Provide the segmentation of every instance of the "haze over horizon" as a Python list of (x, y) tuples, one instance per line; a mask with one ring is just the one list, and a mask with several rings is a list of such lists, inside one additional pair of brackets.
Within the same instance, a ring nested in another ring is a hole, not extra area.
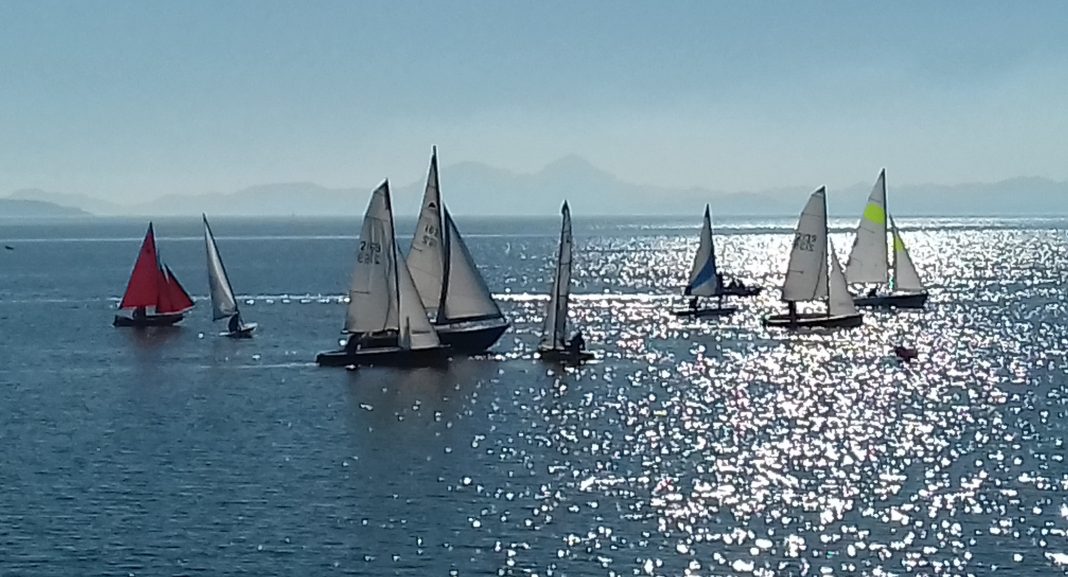
[(875, 5), (834, 2), (776, 5), (689, 1), (670, 2), (502, 3), (481, 0), (439, 5), (404, 0), (389, 3), (313, 2), (110, 2), (106, 4), (72, 4), (55, 1), (1, 3), (0, 20), (9, 23), (0, 49), (0, 195), (22, 188), (77, 193), (116, 203), (135, 204), (167, 195), (232, 191), (277, 182), (313, 182), (332, 188), (372, 185), (384, 177), (405, 184), (424, 175), (431, 144), (439, 145), (444, 165), (473, 162), (529, 175), (562, 157), (577, 155), (622, 181), (670, 190), (754, 191), (824, 184), (837, 189), (872, 181), (880, 166), (891, 167), (894, 186), (995, 182), (1024, 176), (1068, 181), (1068, 109), (1061, 102), (1068, 89), (1067, 3), (1035, 2), (1014, 11), (997, 2), (950, 5), (909, 2)]

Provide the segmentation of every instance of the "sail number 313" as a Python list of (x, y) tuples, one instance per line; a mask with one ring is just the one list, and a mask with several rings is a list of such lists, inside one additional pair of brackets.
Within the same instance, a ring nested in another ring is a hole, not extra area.
[(802, 251), (811, 252), (816, 250), (817, 239), (817, 235), (804, 233), (795, 233), (794, 248)]
[(357, 260), (362, 264), (381, 264), (381, 256), (382, 248), (381, 243), (374, 242), (360, 241), (360, 248)]

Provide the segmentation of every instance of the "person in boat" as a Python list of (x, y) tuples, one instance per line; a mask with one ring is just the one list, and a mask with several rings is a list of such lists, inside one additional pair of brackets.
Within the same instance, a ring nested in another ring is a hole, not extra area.
[(586, 344), (581, 332), (579, 330), (568, 343), (568, 350), (572, 355), (577, 355), (583, 352), (586, 348)]
[(140, 320), (146, 318), (147, 316), (145, 307), (138, 307), (134, 309), (132, 314), (132, 318)]
[(696, 296), (692, 296), (689, 302), (690, 309), (695, 311), (698, 307), (698, 297)]
[(787, 303), (788, 305), (788, 317), (791, 322), (796, 322), (798, 319), (797, 306), (795, 302), (792, 301)]
[(238, 314), (235, 314), (230, 317), (228, 324), (228, 328), (231, 333), (237, 333), (241, 331), (241, 324), (240, 319)]
[(873, 287), (868, 291), (867, 295), (869, 298), (873, 298), (877, 296), (877, 287)]
[(346, 353), (351, 355), (356, 353), (364, 339), (364, 334), (360, 333), (352, 333), (347, 340), (344, 348)]

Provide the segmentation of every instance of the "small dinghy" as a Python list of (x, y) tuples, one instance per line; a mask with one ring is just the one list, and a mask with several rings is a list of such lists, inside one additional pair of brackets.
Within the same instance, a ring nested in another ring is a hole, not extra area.
[(585, 349), (585, 341), (580, 331), (567, 341), (567, 323), (572, 267), (572, 257), (573, 247), (571, 217), (566, 200), (561, 208), (562, 224), (550, 298), (547, 304), (542, 336), (538, 348), (538, 357), (544, 361), (568, 364), (578, 364), (594, 359), (595, 355)]
[(492, 296), (447, 208), (441, 198), (436, 146), (432, 154), (421, 210), (406, 262), (424, 307), (429, 313), (440, 340), (455, 353), (477, 354), (485, 351), (498, 341), (510, 325)]
[[(698, 318), (727, 316), (737, 312), (738, 308), (731, 306), (724, 306), (723, 301), (725, 294), (722, 284), (722, 275), (718, 270), (711, 228), (710, 207), (706, 205), (702, 230), (700, 236), (700, 242), (691, 271), (689, 280), (682, 294), (690, 297), (690, 306), (682, 309), (675, 309), (671, 311), (673, 315)], [(714, 297), (718, 299), (716, 306), (700, 308), (699, 303), (699, 297)]]
[[(782, 289), (782, 300), (788, 304), (788, 314), (770, 315), (764, 319), (764, 326), (792, 329), (813, 328), (849, 328), (863, 325), (863, 317), (855, 307), (839, 262), (828, 237), (825, 188), (821, 187), (812, 194), (801, 215), (796, 229), (785, 280)], [(826, 301), (826, 312), (798, 312), (797, 302)]]
[[(153, 225), (150, 223), (119, 308), (123, 310), (132, 310), (131, 316), (115, 315), (112, 325), (118, 327), (162, 327), (171, 326), (184, 319), (184, 313), (193, 308), (194, 302), (170, 270), (159, 257), (154, 235)], [(150, 308), (155, 310), (150, 313)]]
[(388, 179), (373, 192), (363, 222), (356, 262), (350, 283), (349, 300), (343, 332), (349, 335), (342, 349), (317, 354), (316, 363), (324, 366), (377, 365), (407, 367), (440, 365), (448, 362), (448, 347), (442, 345), (429, 319), (408, 269), (397, 248)]
[(894, 352), (897, 357), (903, 361), (910, 362), (918, 358), (918, 351), (914, 348), (899, 345), (894, 347)]
[(204, 234), (206, 249), (209, 286), (212, 304), (213, 322), (228, 317), (228, 331), (222, 335), (232, 338), (251, 338), (253, 331), (258, 327), (256, 323), (243, 323), (234, 293), (224, 266), (213, 234), (205, 215), (202, 215), (204, 227)]
[[(855, 305), (890, 308), (924, 308), (928, 295), (893, 219), (886, 208), (885, 168), (880, 174), (869, 196), (868, 201), (857, 228), (856, 236), (847, 263), (845, 273), (848, 283), (862, 285), (874, 285), (863, 294), (854, 297)], [(889, 263), (887, 239), (888, 231), (893, 239), (893, 261)]]

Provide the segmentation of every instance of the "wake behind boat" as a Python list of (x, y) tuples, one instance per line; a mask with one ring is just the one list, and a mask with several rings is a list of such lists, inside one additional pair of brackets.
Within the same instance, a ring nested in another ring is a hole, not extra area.
[(204, 227), (204, 234), (206, 250), (209, 286), (212, 304), (213, 322), (228, 317), (228, 332), (223, 335), (233, 338), (250, 338), (257, 325), (256, 323), (247, 323), (243, 322), (233, 290), (224, 266), (213, 234), (205, 215), (202, 215)]
[(432, 317), (432, 322), (443, 344), (450, 346), (456, 352), (474, 354), (483, 352), (497, 342), (509, 325), (492, 296), (448, 210), (441, 199), (436, 146), (432, 154), (420, 215), (407, 258), (407, 265), (423, 305)]
[[(722, 275), (718, 270), (711, 228), (710, 207), (706, 205), (702, 230), (700, 236), (700, 241), (688, 282), (684, 290), (683, 294), (691, 297), (688, 308), (671, 310), (674, 316), (708, 317), (727, 316), (736, 312), (739, 308), (731, 306), (724, 306), (723, 301), (725, 294), (722, 284)], [(702, 297), (719, 297), (716, 307), (699, 308), (699, 300)]]
[[(825, 189), (821, 187), (811, 195), (799, 219), (789, 260), (786, 276), (782, 290), (782, 300), (788, 304), (788, 314), (767, 316), (764, 320), (764, 326), (793, 329), (808, 328), (847, 328), (861, 326), (864, 317), (858, 312), (848, 291), (844, 275), (833, 247), (829, 242), (828, 233)], [(826, 300), (826, 312), (798, 312), (797, 302)]]
[(561, 208), (562, 220), (561, 233), (557, 256), (555, 260), (553, 282), (549, 300), (547, 304), (542, 336), (538, 348), (539, 359), (567, 364), (578, 364), (596, 357), (585, 349), (585, 340), (580, 331), (567, 341), (567, 323), (571, 276), (573, 247), (571, 217), (566, 200)]
[(448, 359), (448, 348), (441, 344), (423, 306), (405, 261), (399, 257), (395, 239), (395, 230), (389, 188), (387, 179), (373, 192), (366, 212), (360, 237), (357, 259), (351, 279), (348, 304), (343, 332), (349, 335), (342, 349), (317, 354), (316, 362), (322, 366), (384, 365), (411, 367), (444, 364)]
[[(167, 266), (159, 259), (152, 222), (150, 223), (119, 308), (123, 310), (132, 310), (131, 316), (115, 315), (112, 325), (118, 327), (160, 327), (171, 326), (184, 319), (184, 313), (193, 308), (194, 302)], [(152, 313), (148, 312), (149, 308), (154, 309)]]
[[(859, 222), (855, 239), (847, 262), (845, 274), (849, 284), (874, 285), (863, 294), (854, 297), (854, 302), (859, 306), (911, 308), (924, 308), (928, 295), (895, 224), (887, 208), (885, 173), (883, 168), (869, 196), (867, 204)], [(889, 231), (893, 240), (893, 263), (888, 262), (887, 235)]]

